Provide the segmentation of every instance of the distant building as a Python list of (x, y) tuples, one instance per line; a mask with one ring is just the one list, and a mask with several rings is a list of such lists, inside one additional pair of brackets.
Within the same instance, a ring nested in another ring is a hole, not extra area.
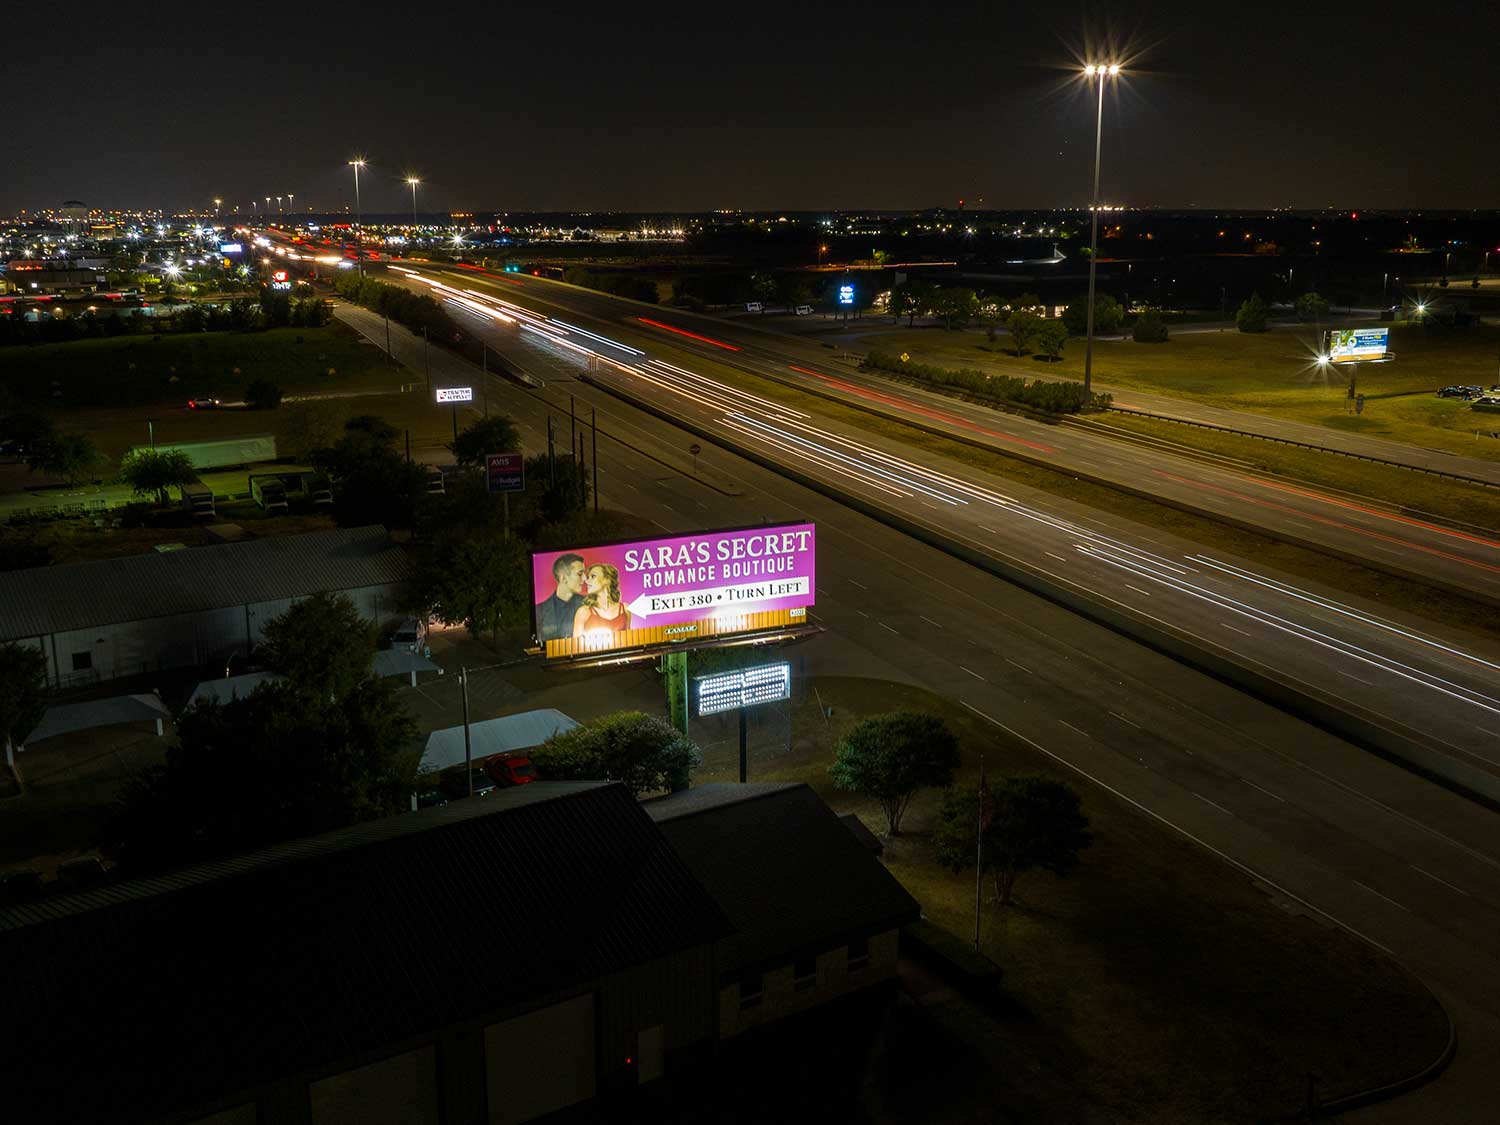
[(4, 264), (3, 280), (9, 291), (28, 296), (85, 296), (107, 287), (107, 275), (97, 268), (87, 267), (78, 262), (17, 259)]
[[(717, 787), (641, 805), (618, 783), (543, 781), (144, 880), (114, 884), (25, 906), (0, 907), (0, 959), (10, 967), (0, 1054), (12, 1063), (4, 1094), (7, 1114), (30, 1125), (59, 1121), (201, 1125), (414, 1125), (525, 1121), (652, 1080), (714, 1054), (721, 1038), (891, 977), (896, 951), (895, 927), (916, 917), (917, 905), (806, 786)], [(688, 857), (683, 850), (708, 845), (720, 854)], [(760, 972), (758, 997), (747, 989), (751, 972)]]
[(363, 616), (379, 625), (399, 618), (398, 590), (407, 573), (406, 557), (380, 526), (319, 532), (8, 572), (0, 584), (0, 641), (34, 645), (47, 657), (49, 682), (58, 688), (160, 670), (223, 662), (230, 654), (243, 654), (260, 642), (265, 624), (302, 598), (325, 589), (347, 594)]

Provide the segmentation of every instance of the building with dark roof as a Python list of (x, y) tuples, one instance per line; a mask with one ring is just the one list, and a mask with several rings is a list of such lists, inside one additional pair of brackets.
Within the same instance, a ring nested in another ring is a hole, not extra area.
[(721, 912), (624, 788), (600, 783), (535, 783), (496, 795), (378, 821), (163, 876), (0, 910), (0, 954), (9, 968), (0, 1044), (7, 1063), (6, 1114), (16, 1122), (367, 1122), (522, 1121), (594, 1095), (598, 1086), (631, 1074), (642, 1031), (658, 1058), (713, 1041), (713, 946), (729, 927)]
[(619, 784), (539, 782), (151, 878), (0, 909), (0, 960), (9, 970), (0, 1026), (7, 1116), (17, 1121), (185, 1125), (410, 1125), (525, 1121), (674, 1070), (750, 1026), (891, 979), (898, 926), (916, 916), (916, 903), (806, 786), (712, 786), (641, 805)]
[(719, 1031), (721, 1040), (895, 977), (900, 927), (919, 918), (920, 906), (878, 860), (863, 841), (807, 785), (795, 783), (717, 783), (646, 802), (643, 806), (681, 858), (729, 919), (733, 930), (719, 940), (715, 956), (720, 976)]
[(209, 664), (251, 648), (261, 640), (263, 626), (299, 599), (324, 589), (347, 594), (365, 617), (379, 624), (399, 618), (398, 590), (407, 573), (407, 558), (380, 527), (334, 530), (8, 572), (0, 586), (0, 641), (36, 645), (46, 654), (51, 684), (67, 686), (164, 669)]

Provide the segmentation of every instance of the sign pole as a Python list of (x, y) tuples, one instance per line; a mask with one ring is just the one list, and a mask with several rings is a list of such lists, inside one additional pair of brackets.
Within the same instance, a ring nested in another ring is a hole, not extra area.
[(980, 937), (982, 893), (982, 851), (984, 824), (984, 796), (985, 792), (983, 755), (980, 755), (980, 784), (978, 788), (976, 818), (976, 880), (974, 938), (974, 948), (977, 953), (980, 947)]
[(739, 758), (739, 782), (743, 784), (747, 782), (747, 722), (746, 709), (742, 704), (738, 710)]
[(597, 408), (592, 408), (591, 413), (591, 422), (594, 488), (594, 513), (597, 517), (599, 510), (599, 466), (597, 441), (598, 437), (597, 426)]
[(503, 509), (503, 537), (509, 539), (509, 492), (502, 493)]
[(456, 444), (458, 438), (457, 415), (457, 407), (456, 402), (451, 406), (452, 414), (452, 426), (453, 438)]
[(473, 789), (469, 708), (467, 684), (467, 671), (466, 666), (461, 668), (459, 680), (462, 694), (462, 701), (465, 751), (465, 774), (469, 797), (473, 797)]
[(483, 411), (484, 417), (488, 418), (488, 383), (487, 360), (487, 344), (481, 342), (482, 352), (482, 371), (483, 393)]
[(424, 345), (424, 369), (428, 392), (430, 395), (432, 387), (431, 385), (430, 368), (429, 343), (427, 329), (424, 325), (423, 333)]

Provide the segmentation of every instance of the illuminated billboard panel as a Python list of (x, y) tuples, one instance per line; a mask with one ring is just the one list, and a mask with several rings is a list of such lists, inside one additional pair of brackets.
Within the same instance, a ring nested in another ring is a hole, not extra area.
[(1368, 361), (1385, 358), (1388, 353), (1389, 327), (1337, 329), (1329, 331), (1328, 357), (1331, 363)]
[(581, 656), (666, 642), (735, 634), (804, 623), (815, 598), (815, 526), (809, 522), (679, 536), (536, 553), (532, 555), (535, 633), (548, 658)]

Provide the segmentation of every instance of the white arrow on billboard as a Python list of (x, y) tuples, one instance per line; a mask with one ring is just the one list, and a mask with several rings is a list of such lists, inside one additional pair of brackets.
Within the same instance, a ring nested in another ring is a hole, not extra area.
[(698, 611), (707, 616), (716, 610), (727, 608), (751, 610), (757, 603), (787, 598), (807, 597), (810, 592), (810, 580), (806, 577), (788, 577), (743, 584), (692, 590), (640, 594), (628, 604), (627, 608), (633, 618), (644, 618), (654, 615)]

